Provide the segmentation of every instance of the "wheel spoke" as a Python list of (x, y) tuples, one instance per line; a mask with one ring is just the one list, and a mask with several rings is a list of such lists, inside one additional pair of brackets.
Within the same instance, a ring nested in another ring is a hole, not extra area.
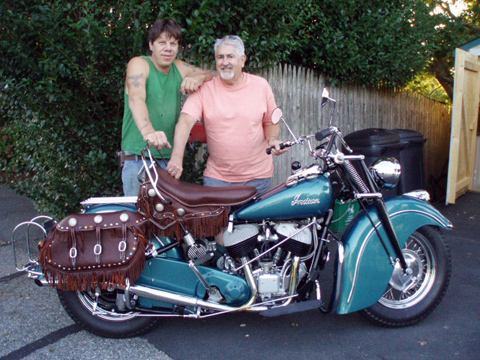
[(428, 293), (435, 280), (435, 267), (436, 261), (434, 252), (428, 240), (422, 234), (415, 232), (408, 240), (403, 250), (403, 252), (409, 266), (413, 272), (408, 279), (400, 266), (396, 266), (390, 282), (390, 286), (379, 301), (383, 305), (393, 309), (407, 308), (413, 306), (422, 300)]

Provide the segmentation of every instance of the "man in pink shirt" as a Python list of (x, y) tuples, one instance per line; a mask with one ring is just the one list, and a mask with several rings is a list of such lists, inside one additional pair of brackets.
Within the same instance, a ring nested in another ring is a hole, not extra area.
[(288, 150), (280, 150), (279, 144), (283, 141), (278, 139), (280, 125), (271, 123), (271, 115), (276, 106), (273, 91), (265, 78), (242, 72), (246, 59), (243, 42), (239, 36), (227, 36), (215, 42), (215, 59), (218, 76), (206, 83), (196, 92), (190, 95), (182, 109), (175, 131), (173, 152), (167, 170), (174, 178), (181, 178), (184, 150), (191, 130), (196, 121), (203, 121), (210, 155), (204, 173), (204, 185), (212, 186), (255, 185), (260, 195), (272, 186), (273, 163), (272, 157), (266, 154), (266, 148), (275, 146), (271, 153), (278, 156)]

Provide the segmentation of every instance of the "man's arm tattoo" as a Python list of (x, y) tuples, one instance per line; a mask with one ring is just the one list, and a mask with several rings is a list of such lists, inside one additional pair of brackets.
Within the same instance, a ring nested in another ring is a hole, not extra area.
[(148, 119), (146, 118), (144, 119), (145, 123), (140, 127), (142, 128), (139, 128), (140, 132), (144, 129), (150, 125), (150, 123)]
[(136, 88), (140, 87), (140, 85), (139, 78), (140, 80), (143, 76), (143, 72), (142, 74), (136, 75), (134, 75), (128, 76), (128, 79), (133, 80), (133, 84)]

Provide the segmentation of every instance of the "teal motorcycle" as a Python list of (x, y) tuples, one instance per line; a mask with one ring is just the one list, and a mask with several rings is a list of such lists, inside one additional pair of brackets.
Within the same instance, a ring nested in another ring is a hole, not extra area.
[[(164, 317), (203, 318), (241, 311), (257, 312), (268, 317), (316, 310), (325, 313), (347, 314), (361, 310), (366, 317), (383, 326), (396, 327), (414, 324), (429, 315), (440, 303), (447, 289), (451, 272), (450, 254), (441, 229), (452, 229), (452, 224), (429, 203), (428, 192), (420, 190), (385, 199), (379, 189), (395, 187), (401, 172), (398, 160), (391, 158), (379, 159), (367, 169), (363, 155), (353, 154), (339, 129), (332, 124), (336, 101), (324, 90), (321, 105), (333, 107), (329, 127), (313, 135), (297, 137), (290, 131), (278, 108), (272, 116), (274, 122), (284, 121), (294, 140), (283, 143), (281, 147), (306, 146), (313, 163), (304, 167), (294, 162), (291, 175), (283, 183), (259, 197), (254, 187), (210, 188), (185, 183), (171, 177), (160, 168), (147, 147), (143, 154), (145, 180), (137, 197), (90, 198), (82, 203), (84, 210), (59, 222), (43, 217), (18, 225), (14, 232), (12, 243), (15, 251), (15, 238), (19, 227), (40, 228), (45, 237), (38, 244), (40, 256), (31, 255), (28, 265), (16, 269), (28, 272), (39, 286), (49, 284), (56, 288), (61, 302), (68, 314), (88, 331), (104, 337), (127, 337), (140, 335), (150, 329)], [(339, 230), (332, 226), (348, 212), (336, 213), (335, 201), (357, 205), (358, 209), (345, 229)]]

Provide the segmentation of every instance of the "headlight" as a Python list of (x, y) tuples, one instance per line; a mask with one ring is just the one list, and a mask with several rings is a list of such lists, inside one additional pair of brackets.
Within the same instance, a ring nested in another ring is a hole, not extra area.
[(395, 187), (398, 183), (401, 173), (401, 167), (399, 162), (394, 158), (382, 158), (377, 160), (371, 165), (369, 169), (371, 174), (377, 185), (381, 187), (390, 189)]

